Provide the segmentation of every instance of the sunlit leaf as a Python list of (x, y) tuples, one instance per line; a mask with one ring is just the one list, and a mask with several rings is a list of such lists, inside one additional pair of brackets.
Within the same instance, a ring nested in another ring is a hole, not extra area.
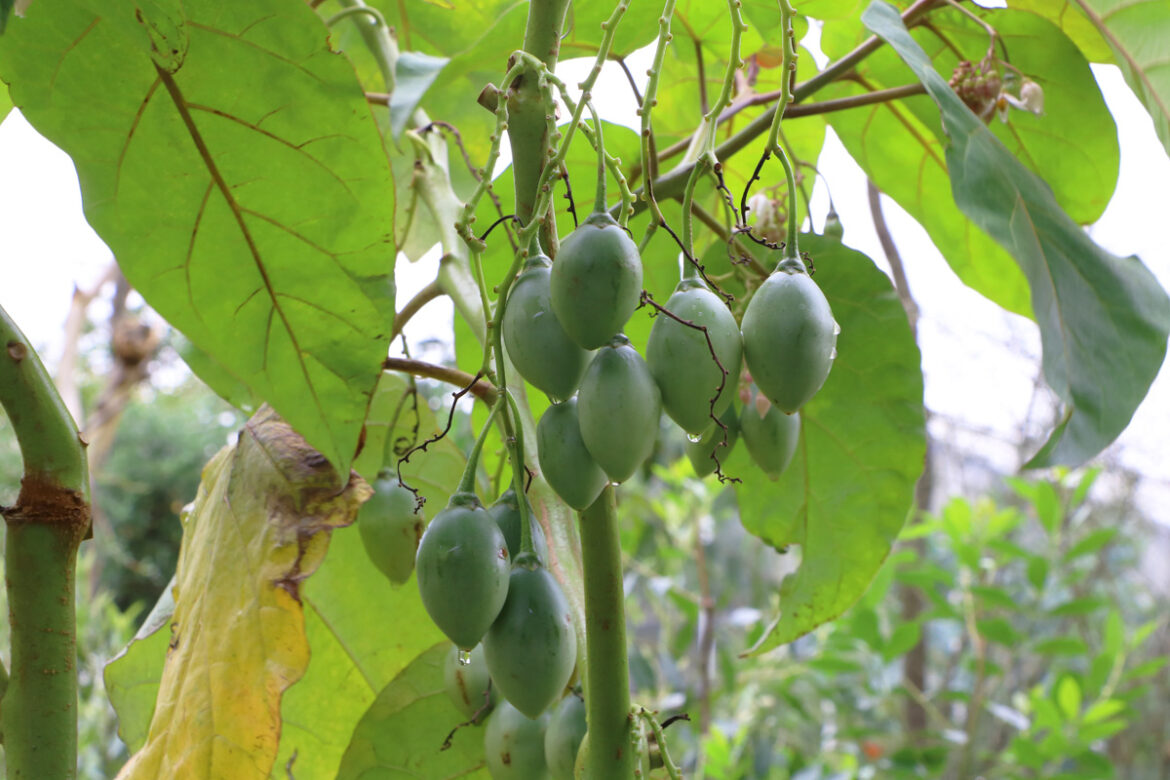
[(1166, 149), (1170, 153), (1170, 5), (1163, 0), (1074, 0), (1074, 4), (1081, 10), (1112, 49), (1114, 60), (1121, 69), (1128, 84), (1145, 106), (1153, 120), (1156, 132)]
[(126, 0), (97, 4), (71, 0), (58, 4), (36, 3), (0, 42), (0, 73), (12, 86), (14, 100), (35, 128), (71, 155), (79, 173), (87, 218), (114, 252), (128, 279), (150, 304), (199, 348), (285, 417), (343, 473), (347, 471), (388, 342), (393, 311), (393, 187), (380, 136), (349, 63), (328, 49), (324, 26), (307, 5), (276, 0), (226, 4), (207, 0), (144, 5)]
[[(606, 2), (572, 2), (568, 12), (567, 33), (561, 44), (561, 59), (595, 55), (603, 35), (601, 24), (607, 20), (613, 11), (615, 4)], [(617, 25), (610, 56), (623, 57), (656, 40), (658, 33), (658, 19), (664, 9), (661, 2), (637, 2), (629, 4)]]
[(483, 725), (463, 727), (454, 733), (449, 749), (442, 749), (447, 735), (465, 719), (444, 692), (443, 665), (451, 643), (445, 641), (430, 648), (416, 658), (381, 690), (356, 727), (336, 777), (340, 780), (358, 780), (362, 778), (429, 778), (486, 777), (483, 760)]
[(874, 0), (862, 20), (892, 44), (939, 104), (951, 142), (945, 153), (956, 203), (984, 230), (1011, 251), (1030, 283), (1033, 309), (1041, 331), (1045, 379), (1064, 402), (1063, 417), (1050, 438), (1028, 465), (1032, 467), (1060, 464), (1077, 465), (1100, 451), (1125, 428), (1163, 362), (1170, 325), (1170, 302), (1152, 274), (1135, 258), (1117, 258), (1097, 246), (1056, 204), (1049, 189), (1016, 160), (961, 101), (905, 29), (895, 8), (879, 0)]
[(1066, 721), (1071, 721), (1079, 715), (1082, 702), (1081, 689), (1075, 677), (1071, 674), (1064, 674), (1057, 683), (1055, 690), (1055, 700)]
[[(1025, 279), (1007, 253), (962, 215), (951, 196), (943, 140), (909, 108), (915, 102), (929, 101), (925, 96), (830, 113), (828, 120), (848, 152), (880, 189), (920, 222), (956, 274), (969, 286), (1008, 310), (1026, 315), (1030, 312)], [(846, 85), (827, 90), (826, 97), (839, 97), (859, 90)]]
[(801, 439), (795, 459), (777, 483), (770, 480), (748, 461), (745, 448), (736, 449), (724, 470), (744, 481), (736, 487), (742, 521), (749, 531), (775, 547), (801, 545), (801, 567), (783, 581), (780, 591), (780, 615), (751, 651), (757, 654), (794, 639), (844, 612), (868, 587), (897, 537), (913, 499), (913, 488), (923, 465), (924, 441), (920, 356), (899, 301), (888, 279), (863, 255), (830, 240), (804, 236), (800, 246), (811, 253), (817, 266), (816, 280), (826, 294), (841, 327), (837, 359), (824, 388), (802, 410)]
[(331, 529), (351, 523), (361, 500), (369, 495), (369, 486), (357, 479), (339, 493), (333, 468), (270, 410), (263, 409), (245, 426), (236, 445), (223, 448), (206, 466), (196, 500), (185, 520), (184, 538), (173, 587), (175, 608), (170, 620), (170, 644), (146, 741), (121, 772), (119, 778), (198, 777), (266, 779), (276, 757), (281, 727), (280, 709), (282, 693), (302, 676), (309, 661), (301, 597), (303, 581), (313, 573), (327, 551)]
[(1088, 18), (1079, 11), (1076, 0), (1009, 0), (1008, 5), (1014, 9), (1024, 10), (1041, 16), (1056, 24), (1078, 47), (1091, 62), (1109, 62), (1112, 58), (1112, 52), (1098, 30)]

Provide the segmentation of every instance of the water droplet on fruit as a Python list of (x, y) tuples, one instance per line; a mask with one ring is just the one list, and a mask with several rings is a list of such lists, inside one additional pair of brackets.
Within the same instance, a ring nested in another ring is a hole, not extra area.
[(470, 651), (462, 650), (458, 650), (458, 663), (462, 666), (469, 666), (472, 661)]
[(841, 328), (838, 322), (834, 319), (834, 327), (833, 332), (835, 336), (841, 334)]
[(610, 486), (616, 488), (620, 486), (620, 482), (614, 481), (609, 482)]
[(838, 354), (836, 347), (832, 347), (831, 351), (829, 356), (830, 360), (834, 360), (837, 358)]
[(702, 439), (702, 434), (695, 434), (687, 433), (686, 437), (690, 443), (699, 443)]

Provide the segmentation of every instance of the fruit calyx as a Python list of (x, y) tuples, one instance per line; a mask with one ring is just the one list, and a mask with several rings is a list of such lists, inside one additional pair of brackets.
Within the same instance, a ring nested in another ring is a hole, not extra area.
[(458, 491), (452, 494), (448, 502), (448, 508), (458, 507), (471, 509), (482, 508), (482, 503), (477, 495), (473, 492)]

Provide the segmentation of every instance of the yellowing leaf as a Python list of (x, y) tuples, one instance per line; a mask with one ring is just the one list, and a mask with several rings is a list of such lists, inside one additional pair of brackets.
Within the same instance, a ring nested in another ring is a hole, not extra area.
[(173, 591), (176, 606), (171, 624), (171, 641), (146, 742), (118, 776), (124, 780), (144, 778), (204, 778), (218, 780), (261, 780), (271, 773), (280, 734), (281, 694), (302, 676), (310, 658), (299, 589), (324, 558), (332, 529), (349, 524), (371, 489), (359, 478), (352, 478), (344, 490), (336, 491), (336, 475), (327, 460), (266, 407), (245, 426), (236, 445), (223, 448), (204, 469), (203, 480), (186, 525)]

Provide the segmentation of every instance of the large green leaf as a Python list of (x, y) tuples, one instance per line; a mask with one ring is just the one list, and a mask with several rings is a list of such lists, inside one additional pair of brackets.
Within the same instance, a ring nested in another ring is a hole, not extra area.
[[(1045, 116), (1038, 117), (1024, 111), (1011, 110), (1007, 122), (993, 121), (989, 128), (1023, 163), (1049, 183), (1059, 204), (1078, 222), (1089, 223), (1100, 217), (1114, 190), (1120, 157), (1115, 126), (1084, 56), (1053, 24), (1027, 12), (1006, 10), (984, 13), (998, 30), (1016, 68), (1042, 82), (1048, 97)], [(943, 151), (946, 140), (936, 107), (927, 97), (918, 97), (834, 114), (829, 117), (842, 142), (877, 185), (920, 221), (963, 282), (1007, 309), (1023, 314), (1031, 314), (1026, 279), (1008, 254), (964, 215), (948, 194), (950, 183)], [(916, 30), (914, 34), (940, 71), (949, 72), (959, 60), (952, 45), (974, 60), (986, 49), (986, 30), (958, 12), (943, 9), (933, 15), (932, 31)], [(875, 89), (903, 85), (912, 77), (896, 54), (885, 48), (865, 60), (859, 70), (867, 85)], [(842, 83), (831, 88), (829, 94), (842, 96), (858, 92), (857, 87)]]
[(1107, 42), (1130, 87), (1144, 104), (1154, 123), (1155, 129), (1165, 148), (1170, 154), (1170, 4), (1164, 0), (1074, 0), (1075, 3)]
[(743, 479), (736, 490), (744, 528), (774, 546), (801, 545), (801, 565), (780, 587), (780, 614), (751, 650), (756, 654), (790, 641), (839, 616), (863, 594), (891, 549), (913, 501), (914, 486), (923, 465), (925, 442), (920, 355), (901, 305), (888, 279), (865, 256), (829, 239), (802, 235), (801, 248), (810, 251), (817, 269), (815, 278), (827, 296), (840, 327), (837, 360), (823, 389), (801, 410), (802, 426), (796, 457), (778, 481), (772, 481), (751, 464), (742, 445), (732, 454), (724, 472)]
[[(918, 117), (911, 104), (928, 98), (918, 97), (832, 113), (828, 120), (848, 152), (880, 189), (920, 222), (951, 267), (963, 282), (1006, 309), (1021, 314), (1030, 313), (1026, 281), (1009, 256), (965, 217), (957, 207), (949, 193), (950, 184), (942, 142), (928, 125)], [(850, 87), (830, 91), (843, 94), (857, 91)]]
[(444, 692), (443, 667), (451, 643), (443, 642), (430, 648), (416, 658), (382, 689), (355, 729), (337, 776), (338, 780), (421, 778), (487, 777), (483, 757), (483, 725), (462, 727), (452, 736), (449, 748), (443, 749), (445, 739), (464, 719)]
[(1112, 62), (1112, 54), (1108, 45), (1091, 21), (1078, 10), (1076, 0), (1009, 0), (1008, 4), (1011, 8), (1028, 11), (1043, 17), (1057, 25), (1078, 47), (1089, 61), (1096, 62)]
[[(567, 19), (567, 34), (561, 45), (561, 58), (595, 56), (604, 32), (601, 26), (613, 12), (615, 3), (579, 1), (571, 3)], [(611, 56), (625, 57), (641, 47), (652, 43), (658, 35), (658, 21), (663, 9), (663, 3), (655, 1), (630, 3), (620, 20), (611, 46)]]
[(1156, 280), (1136, 257), (1121, 259), (1102, 250), (1060, 209), (1046, 185), (1026, 169), (961, 101), (906, 30), (893, 6), (874, 0), (862, 20), (896, 49), (938, 104), (951, 142), (945, 153), (956, 203), (970, 218), (1012, 254), (1030, 283), (1033, 309), (1040, 325), (1045, 379), (1065, 403), (1063, 417), (1054, 434), (1028, 465), (1080, 464), (1109, 444), (1125, 428), (1163, 362), (1170, 325), (1170, 302)]
[(37, 129), (67, 151), (77, 165), (88, 219), (116, 255), (128, 279), (164, 317), (231, 374), (282, 414), (344, 474), (348, 469), (389, 338), (393, 308), (393, 185), (378, 131), (348, 63), (328, 49), (324, 27), (306, 5), (275, 0), (227, 4), (205, 0), (144, 4), (123, 0), (101, 4), (70, 0), (58, 4), (35, 3), (0, 42), (0, 74), (11, 84), (13, 100)]
[[(995, 27), (1004, 47), (1011, 53), (1011, 65), (1043, 85), (1045, 100), (1043, 116), (1020, 110), (1010, 110), (1005, 121), (992, 121), (988, 128), (1024, 165), (1049, 184), (1059, 205), (1079, 224), (1094, 223), (1102, 215), (1116, 187), (1120, 155), (1116, 126), (1085, 56), (1055, 24), (1030, 13), (1006, 9), (983, 11), (982, 16)], [(956, 10), (944, 9), (932, 18), (934, 27), (965, 53), (975, 54), (988, 46), (986, 30)], [(923, 33), (915, 35), (940, 73), (950, 73), (959, 61), (953, 51), (935, 35)], [(899, 60), (895, 65), (902, 84), (909, 80), (904, 66)], [(919, 101), (936, 117), (937, 109), (927, 101)]]

